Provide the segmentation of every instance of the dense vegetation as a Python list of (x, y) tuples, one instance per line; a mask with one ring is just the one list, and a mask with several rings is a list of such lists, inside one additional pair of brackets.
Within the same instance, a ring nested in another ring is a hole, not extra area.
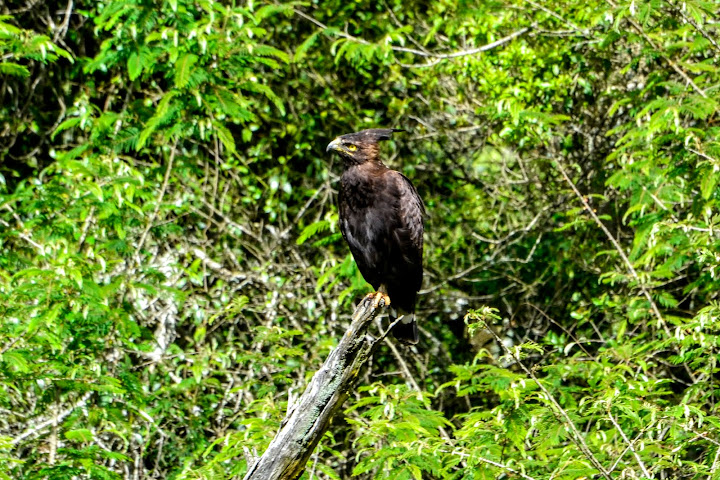
[(354, 1), (273, 3), (201, 0), (6, 0), (0, 7), (0, 479), (237, 479), (270, 441), (286, 411), (344, 331), (355, 302), (368, 291), (337, 229), (336, 190), (341, 164), (324, 150), (335, 135), (380, 125), (406, 129), (384, 148), (387, 163), (410, 177), (427, 203), (425, 281), (419, 304), (421, 344), (407, 349), (388, 340), (367, 368), (357, 390), (316, 451), (303, 478), (523, 478), (527, 479), (714, 478), (720, 474), (720, 372), (720, 87), (719, 2), (650, 0)]

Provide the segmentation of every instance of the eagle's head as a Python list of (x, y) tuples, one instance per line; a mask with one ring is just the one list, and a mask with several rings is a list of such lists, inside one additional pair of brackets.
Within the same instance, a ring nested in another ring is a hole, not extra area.
[(338, 137), (327, 145), (326, 151), (336, 151), (345, 160), (347, 164), (361, 164), (370, 161), (379, 162), (379, 150), (378, 141), (390, 139), (392, 132), (403, 131), (400, 129), (368, 129), (357, 132), (346, 134)]

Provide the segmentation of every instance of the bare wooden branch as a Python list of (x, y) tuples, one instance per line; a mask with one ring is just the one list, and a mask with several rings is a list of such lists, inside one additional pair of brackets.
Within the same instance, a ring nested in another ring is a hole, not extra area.
[[(264, 453), (254, 465), (250, 466), (244, 480), (287, 480), (299, 478), (315, 448), (329, 426), (330, 422), (353, 390), (361, 368), (370, 357), (375, 347), (384, 339), (384, 335), (377, 339), (370, 338), (365, 332), (375, 316), (386, 304), (384, 295), (372, 294), (365, 297), (353, 314), (351, 325), (337, 346), (330, 354), (322, 366), (314, 375), (302, 396), (289, 409), (280, 429)], [(390, 332), (391, 326), (385, 333)]]
[[(396, 52), (401, 52), (413, 54), (417, 56), (436, 59), (437, 61), (429, 64), (417, 65), (410, 65), (400, 64), (406, 67), (426, 67), (434, 65), (444, 59), (451, 59), (481, 53), (496, 48), (513, 40), (516, 38), (525, 34), (537, 27), (534, 23), (532, 26), (522, 28), (508, 35), (488, 44), (479, 47), (447, 53), (438, 53), (393, 45), (390, 45), (390, 49)], [(297, 15), (309, 21), (321, 29), (328, 31), (329, 27), (311, 16), (299, 10), (295, 9), (292, 11)], [(370, 45), (371, 43), (364, 39), (348, 34), (347, 32), (335, 31), (334, 34), (343, 38), (365, 45)]]
[(390, 47), (394, 51), (409, 53), (419, 56), (440, 59), (447, 59), (456, 58), (464, 56), (473, 55), (490, 50), (509, 42), (514, 39), (530, 31), (534, 26), (532, 27), (524, 27), (502, 38), (488, 44), (479, 47), (447, 53), (440, 53), (426, 52), (411, 48), (395, 46)]

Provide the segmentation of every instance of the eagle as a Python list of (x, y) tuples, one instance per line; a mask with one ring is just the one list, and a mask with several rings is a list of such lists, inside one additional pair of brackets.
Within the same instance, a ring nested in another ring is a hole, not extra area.
[(402, 131), (398, 129), (369, 129), (340, 136), (328, 144), (326, 151), (338, 153), (344, 161), (344, 170), (341, 178), (339, 194), (339, 221), (341, 233), (347, 243), (363, 277), (376, 291), (390, 298), (390, 321), (402, 318), (393, 329), (393, 335), (402, 343), (415, 344), (419, 341), (415, 312), (417, 293), (421, 287), (423, 276), (422, 258), (425, 208), (417, 190), (406, 176), (385, 166), (380, 158), (379, 141), (390, 139), (393, 132)]

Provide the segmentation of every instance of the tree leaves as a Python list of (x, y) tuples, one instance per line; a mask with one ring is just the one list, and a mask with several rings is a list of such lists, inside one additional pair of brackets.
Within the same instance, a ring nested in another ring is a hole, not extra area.
[(143, 66), (142, 55), (138, 52), (134, 52), (128, 57), (127, 64), (127, 68), (130, 81), (131, 80), (135, 80), (139, 77), (142, 72)]
[(92, 433), (89, 429), (78, 429), (72, 430), (65, 432), (65, 437), (69, 440), (74, 440), (82, 442), (87, 442), (91, 441), (94, 437)]
[(191, 54), (186, 54), (180, 57), (175, 66), (175, 77), (174, 79), (176, 88), (181, 89), (187, 86), (189, 82), (193, 67), (199, 58), (197, 55)]
[(30, 73), (25, 66), (10, 62), (0, 62), (0, 74), (2, 74), (24, 78), (29, 77)]
[[(707, 478), (714, 475), (720, 420), (716, 403), (720, 267), (718, 80), (714, 1), (676, 5), (592, 2), (571, 4), (396, 2), (370, 9), (348, 2), (241, 4), (179, 0), (75, 1), (68, 16), (65, 2), (37, 2), (0, 20), (0, 271), (0, 474), (15, 478), (121, 478), (129, 473), (146, 478), (239, 478), (247, 468), (246, 452), (261, 452), (311, 375), (345, 331), (347, 310), (370, 290), (335, 228), (338, 160), (324, 155), (324, 145), (336, 135), (375, 126), (401, 126), (409, 133), (382, 147), (382, 161), (412, 177), (426, 203), (425, 278), (417, 309), (423, 339), (416, 349), (401, 349), (389, 336), (348, 401), (346, 411), (313, 454), (307, 475), (320, 478), (581, 478), (601, 475), (586, 455), (589, 450), (612, 476), (672, 478)], [(532, 32), (492, 48), (477, 50), (526, 27)], [(586, 452), (554, 401), (581, 433)]]

